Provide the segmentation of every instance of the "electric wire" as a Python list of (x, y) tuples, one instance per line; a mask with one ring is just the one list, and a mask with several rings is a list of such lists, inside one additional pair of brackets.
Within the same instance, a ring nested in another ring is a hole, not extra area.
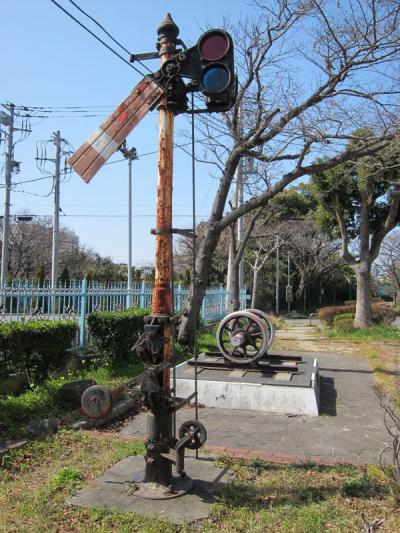
[(43, 119), (48, 118), (84, 118), (101, 117), (103, 118), (109, 116), (109, 114), (103, 114), (94, 114), (74, 115), (50, 115), (52, 116), (46, 115), (25, 115), (25, 117), (30, 118), (39, 118)]
[[(197, 319), (196, 291), (196, 176), (195, 172), (196, 168), (195, 149), (195, 115), (192, 113), (191, 128), (191, 133), (192, 137), (191, 141), (192, 153), (192, 229), (193, 233), (192, 238), (192, 277), (193, 297), (192, 302), (193, 324), (193, 345), (195, 365), (194, 370), (195, 378), (194, 376), (195, 392), (195, 420), (198, 421), (198, 352), (196, 343), (197, 341), (196, 331)], [(194, 108), (194, 97), (192, 91), (191, 98), (192, 111)], [(196, 449), (196, 459), (198, 459), (198, 449)]]
[(94, 109), (113, 108), (118, 107), (113, 105), (96, 105), (90, 106), (92, 105), (78, 106), (30, 106), (20, 105), (15, 108), (21, 111), (32, 110), (43, 110), (43, 112), (52, 112), (55, 110), (59, 110), (63, 111), (68, 110), (85, 110)]
[[(86, 213), (82, 214), (65, 214), (64, 216), (72, 218), (127, 218), (129, 215), (119, 214), (89, 214)], [(152, 213), (153, 214), (144, 214), (132, 215), (132, 218), (154, 218), (156, 214)], [(192, 212), (187, 214), (174, 214), (174, 218), (192, 218)], [(37, 215), (39, 214), (31, 214), (28, 216), (37, 217), (45, 217), (49, 216), (52, 217), (52, 215), (43, 214)], [(196, 215), (196, 218), (202, 218), (208, 215)], [(23, 192), (21, 191), (15, 191), (18, 192)]]
[[(19, 185), (22, 185), (26, 183), (32, 183), (34, 182), (52, 178), (54, 174), (48, 173), (50, 175), (37, 178), (26, 180), (19, 182)], [(138, 158), (147, 157), (145, 156), (154, 155), (158, 153), (158, 149), (153, 151), (147, 152), (142, 154), (138, 154)], [(174, 144), (174, 148), (183, 148), (187, 146), (192, 145), (192, 141), (179, 145)], [(105, 163), (104, 166), (113, 164), (125, 161), (126, 159), (123, 158)], [(60, 172), (61, 175), (68, 175), (71, 171), (70, 169)], [(195, 140), (196, 143), (201, 143), (208, 139), (204, 138), (199, 140)], [(185, 154), (189, 153), (185, 150), (183, 150)], [(4, 185), (0, 185), (0, 188), (4, 188)], [(21, 190), (17, 192), (22, 192)], [(220, 136), (216, 136), (216, 138)]]
[(129, 50), (128, 50), (111, 35), (94, 17), (90, 15), (80, 7), (77, 3), (72, 0), (68, 1), (77, 9), (96, 24), (109, 38), (123, 50), (128, 54), (130, 54)]
[(49, 0), (69, 17), (73, 20), (86, 31), (91, 35), (111, 52), (139, 74), (144, 77), (145, 76), (138, 68), (133, 65), (117, 52), (97, 35), (81, 22), (73, 15), (55, 0)]
[[(96, 24), (113, 42), (129, 55), (131, 55), (131, 52), (126, 48), (107, 31), (94, 17), (90, 15), (80, 7), (77, 3), (72, 0), (68, 1), (77, 9)], [(150, 72), (152, 72), (147, 66), (144, 62), (135, 58), (135, 61), (139, 62), (140, 64)]]

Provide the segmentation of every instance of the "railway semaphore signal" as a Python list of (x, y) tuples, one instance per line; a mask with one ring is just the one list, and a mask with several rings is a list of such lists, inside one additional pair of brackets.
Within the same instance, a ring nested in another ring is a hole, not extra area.
[[(196, 45), (186, 50), (176, 50), (161, 66), (159, 70), (143, 78), (134, 88), (130, 94), (105, 121), (69, 159), (69, 164), (84, 181), (89, 182), (149, 111), (153, 109), (164, 99), (164, 107), (175, 115), (186, 112), (195, 113), (227, 112), (234, 104), (237, 91), (237, 78), (234, 71), (234, 48), (231, 36), (225, 30), (215, 29), (206, 32), (200, 37)], [(188, 110), (187, 93), (200, 92), (205, 96), (205, 108)]]
[[(135, 497), (147, 499), (163, 499), (174, 498), (187, 492), (193, 487), (193, 481), (184, 471), (185, 448), (198, 450), (205, 442), (207, 434), (196, 413), (195, 420), (190, 420), (181, 425), (177, 438), (172, 430), (173, 414), (192, 399), (197, 397), (197, 390), (185, 398), (177, 398), (171, 388), (170, 369), (175, 363), (172, 345), (172, 331), (175, 325), (172, 302), (172, 234), (180, 231), (172, 228), (172, 200), (173, 132), (174, 116), (184, 112), (205, 113), (229, 110), (235, 102), (237, 81), (234, 72), (233, 43), (229, 34), (222, 30), (212, 30), (203, 34), (193, 48), (183, 50), (175, 48), (182, 42), (178, 39), (179, 29), (169, 14), (157, 29), (158, 37), (157, 49), (161, 64), (159, 70), (144, 77), (129, 95), (111, 115), (70, 158), (69, 164), (88, 183), (107, 160), (121, 145), (132, 130), (149, 111), (157, 107), (159, 114), (159, 142), (156, 227), (152, 232), (156, 237), (155, 282), (153, 290), (152, 313), (144, 318), (144, 332), (133, 349), (144, 364), (145, 371), (127, 385), (113, 392), (96, 385), (87, 389), (82, 397), (82, 410), (88, 417), (101, 418), (107, 416), (117, 395), (140, 386), (136, 393), (148, 411), (145, 469), (134, 475), (131, 480), (135, 487)], [(205, 98), (205, 108), (188, 110), (188, 93), (201, 92)], [(176, 477), (172, 473), (172, 463), (176, 463)], [(153, 59), (155, 54), (143, 54)], [(132, 61), (140, 56), (132, 56)]]

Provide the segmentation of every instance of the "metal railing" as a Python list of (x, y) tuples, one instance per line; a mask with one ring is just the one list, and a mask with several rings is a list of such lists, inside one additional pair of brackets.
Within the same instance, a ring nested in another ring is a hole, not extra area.
[[(16, 281), (10, 286), (1, 288), (0, 322), (22, 321), (48, 319), (56, 320), (63, 319), (76, 320), (79, 324), (79, 344), (82, 348), (87, 343), (86, 326), (86, 318), (89, 313), (100, 311), (126, 309), (129, 305), (133, 307), (151, 308), (153, 285), (148, 283), (133, 284), (129, 290), (126, 282), (106, 283), (83, 280), (59, 284), (53, 289), (49, 283), (45, 283), (41, 286), (28, 281)], [(228, 313), (227, 304), (229, 297), (224, 287), (215, 287), (207, 289), (201, 308), (201, 318), (204, 323), (214, 322), (222, 318)], [(184, 308), (189, 291), (189, 287), (185, 287), (179, 284), (174, 287), (174, 300), (175, 310), (179, 312)], [(246, 289), (243, 288), (240, 295), (242, 309), (246, 308)]]

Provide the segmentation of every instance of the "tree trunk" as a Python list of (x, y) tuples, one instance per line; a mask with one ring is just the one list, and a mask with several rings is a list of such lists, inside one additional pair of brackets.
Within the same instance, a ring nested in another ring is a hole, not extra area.
[(230, 302), (230, 312), (234, 312), (240, 310), (240, 299), (239, 276), (239, 272), (235, 264), (231, 277), (231, 281)]
[(235, 248), (235, 244), (232, 238), (232, 235), (230, 235), (229, 246), (228, 266), (227, 270), (226, 287), (226, 296), (225, 305), (226, 309), (230, 309), (231, 304), (232, 284), (232, 279), (234, 268), (235, 255), (236, 251)]
[(260, 269), (256, 268), (254, 268), (253, 275), (253, 286), (251, 304), (251, 308), (254, 309), (258, 309), (258, 297), (259, 285), (260, 273)]
[(370, 266), (366, 260), (353, 266), (354, 271), (356, 275), (357, 284), (356, 305), (356, 312), (354, 326), (363, 329), (369, 327), (372, 323), (372, 302), (371, 279)]
[(196, 286), (195, 295), (193, 295), (193, 285), (191, 286), (183, 313), (185, 318), (181, 323), (179, 329), (178, 339), (185, 343), (192, 344), (194, 338), (196, 319), (208, 285), (208, 280), (212, 263), (210, 254), (210, 250), (214, 251), (221, 233), (213, 228), (206, 232), (203, 240), (200, 245), (196, 261)]
[(240, 308), (240, 298), (239, 275), (239, 269), (240, 257), (238, 257), (238, 252), (236, 246), (236, 234), (234, 225), (232, 224), (230, 228), (229, 254), (228, 265), (227, 289), (228, 293), (228, 308), (230, 312), (238, 311)]

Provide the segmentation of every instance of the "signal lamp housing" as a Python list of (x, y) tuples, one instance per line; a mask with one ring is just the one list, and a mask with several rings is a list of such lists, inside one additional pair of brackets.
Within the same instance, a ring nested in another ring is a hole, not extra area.
[(206, 98), (206, 104), (207, 108), (204, 112), (210, 112), (227, 111), (232, 107), (235, 101), (237, 92), (237, 80), (234, 69), (234, 48), (232, 38), (226, 31), (219, 29), (214, 29), (206, 32), (200, 37), (196, 45), (184, 52), (186, 59), (181, 65), (179, 76), (191, 78), (191, 83), (187, 86), (189, 91), (199, 91), (203, 93)]

